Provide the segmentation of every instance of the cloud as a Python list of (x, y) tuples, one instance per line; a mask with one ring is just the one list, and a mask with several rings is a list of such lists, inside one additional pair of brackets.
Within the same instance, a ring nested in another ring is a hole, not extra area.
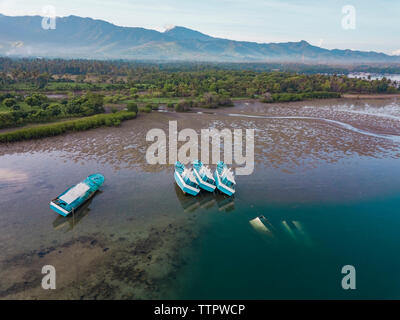
[(392, 55), (400, 56), (400, 49), (394, 51), (393, 50)]
[(25, 181), (28, 179), (28, 175), (26, 173), (19, 171), (18, 171), (11, 169), (0, 168), (0, 179), (1, 181), (10, 182), (20, 182)]
[(164, 24), (164, 27), (165, 31), (168, 31), (174, 28), (176, 26), (172, 24)]

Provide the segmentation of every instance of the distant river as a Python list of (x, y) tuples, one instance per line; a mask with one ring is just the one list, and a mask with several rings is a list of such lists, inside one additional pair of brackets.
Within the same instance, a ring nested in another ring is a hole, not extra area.
[(349, 76), (347, 77), (354, 78), (365, 78), (367, 79), (369, 75), (372, 81), (373, 80), (380, 80), (385, 77), (386, 79), (390, 79), (390, 80), (399, 82), (400, 80), (400, 74), (379, 74), (361, 73), (351, 73), (347, 75)]

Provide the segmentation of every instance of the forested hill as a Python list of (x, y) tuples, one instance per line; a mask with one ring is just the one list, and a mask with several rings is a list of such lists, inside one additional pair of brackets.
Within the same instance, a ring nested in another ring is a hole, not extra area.
[(164, 32), (135, 27), (120, 27), (104, 21), (72, 16), (57, 18), (56, 23), (56, 29), (46, 30), (42, 28), (42, 18), (38, 16), (27, 16), (13, 17), (0, 15), (0, 29), (8, 31), (0, 33), (0, 55), (15, 57), (35, 57), (105, 59), (160, 60), (210, 61), (229, 62), (237, 61), (284, 62), (293, 61), (297, 62), (342, 63), (400, 62), (400, 57), (386, 55), (382, 53), (345, 50), (329, 50), (314, 46), (305, 41), (282, 43), (261, 43), (228, 40), (209, 36), (197, 31), (181, 27), (175, 27)]

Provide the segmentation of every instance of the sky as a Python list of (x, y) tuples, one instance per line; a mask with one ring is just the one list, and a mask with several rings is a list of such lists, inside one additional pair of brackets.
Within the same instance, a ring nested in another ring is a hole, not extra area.
[(173, 26), (184, 26), (213, 36), (235, 40), (252, 41), (263, 43), (296, 41), (305, 40), (314, 45), (330, 49), (348, 49), (381, 52), (400, 55), (400, 0), (246, 0), (67, 0), (0, 0), (0, 13), (13, 16), (30, 15), (43, 15), (43, 8), (50, 5), (54, 7), (57, 16), (74, 15), (104, 20), (120, 26), (142, 27), (162, 31)]

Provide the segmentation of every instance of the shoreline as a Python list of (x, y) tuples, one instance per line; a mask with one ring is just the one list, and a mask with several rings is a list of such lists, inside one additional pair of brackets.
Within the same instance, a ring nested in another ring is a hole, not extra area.
[(352, 94), (346, 93), (348, 94), (342, 94), (342, 98), (347, 99), (385, 99), (400, 98), (400, 94)]
[(0, 143), (10, 143), (25, 140), (34, 140), (51, 136), (56, 136), (75, 131), (85, 131), (104, 126), (110, 127), (111, 126), (119, 126), (122, 121), (133, 119), (137, 116), (135, 112), (121, 111), (117, 113), (105, 114), (99, 114), (74, 120), (72, 120), (57, 122), (37, 126), (25, 127), (4, 133), (0, 133)]
[[(400, 94), (366, 94), (362, 95), (346, 94), (339, 98), (319, 99), (303, 100), (299, 101), (279, 102), (265, 103), (253, 98), (243, 98), (234, 100), (234, 105), (230, 107), (208, 108), (194, 107), (187, 113), (218, 114), (228, 114), (233, 111), (252, 113), (252, 110), (241, 107), (241, 104), (254, 104), (262, 106), (267, 109), (273, 109), (280, 106), (286, 110), (285, 114), (279, 116), (289, 115), (300, 107), (310, 104), (314, 104), (319, 106), (323, 105), (340, 104), (345, 104), (349, 102), (356, 103), (365, 100), (374, 100), (379, 104), (383, 104), (385, 100), (391, 100), (400, 98)], [(0, 140), (5, 136), (18, 134), (19, 132), (32, 131), (47, 127), (58, 127), (71, 122), (82, 121), (91, 117), (84, 117), (82, 118), (70, 119), (46, 123), (42, 123), (28, 124), (25, 126), (13, 128), (5, 128), (0, 130)], [(178, 118), (187, 112), (177, 112), (164, 108), (160, 108), (159, 111), (154, 111), (151, 113), (166, 112), (174, 115)], [(53, 136), (58, 134), (51, 133), (47, 135), (42, 135), (39, 137), (26, 139), (25, 137), (23, 140), (36, 140), (42, 138)], [(393, 134), (397, 134), (397, 130), (388, 132), (387, 130), (379, 130), (374, 133)], [(118, 113), (106, 113), (101, 115), (110, 117), (120, 114)], [(18, 141), (0, 141), (0, 144), (7, 144), (16, 142)], [(78, 131), (88, 131), (96, 128), (96, 125), (93, 129), (89, 127)], [(71, 132), (63, 132), (62, 135), (67, 134), (67, 135)], [(256, 114), (260, 112), (259, 109)]]

